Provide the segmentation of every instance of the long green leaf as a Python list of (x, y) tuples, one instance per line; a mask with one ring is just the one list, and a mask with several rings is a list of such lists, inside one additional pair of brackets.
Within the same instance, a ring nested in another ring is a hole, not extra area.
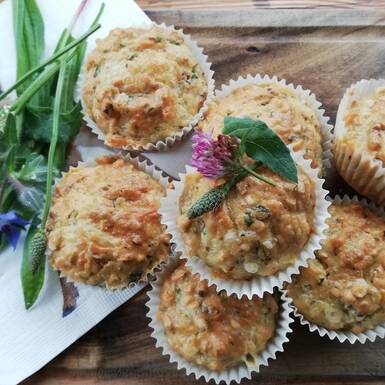
[[(19, 79), (33, 68), (38, 65), (44, 50), (44, 23), (40, 12), (36, 4), (35, 0), (13, 0), (13, 12), (14, 32), (17, 56), (17, 79)], [(29, 80), (16, 90), (19, 96), (28, 86), (31, 80)]]
[(279, 174), (297, 184), (298, 180), (296, 164), (292, 158), (288, 148), (278, 135), (262, 121), (248, 118), (225, 117), (224, 124), (223, 133), (229, 135), (235, 136), (241, 139), (241, 146), (245, 151), (248, 156), (258, 162), (260, 162), (266, 166), (272, 171)]
[(31, 242), (33, 238), (38, 231), (38, 225), (37, 221), (34, 221), (33, 225), (30, 226), (27, 233), (24, 245), (22, 262), (21, 267), (21, 277), (25, 306), (28, 310), (36, 301), (38, 297), (44, 282), (45, 270), (45, 258), (39, 265), (36, 271), (32, 273), (31, 265), (32, 267), (32, 261), (30, 260), (31, 252)]
[(15, 89), (21, 89), (21, 85), (28, 80), (31, 79), (33, 80), (32, 75), (40, 71), (49, 64), (53, 63), (55, 61), (60, 57), (69, 51), (83, 42), (84, 40), (98, 29), (100, 28), (100, 25), (95, 25), (88, 31), (80, 37), (69, 44), (59, 51), (57, 52), (48, 59), (37, 66), (33, 68), (18, 79), (18, 81), (0, 95), (0, 100), (4, 99), (8, 95)]
[[(24, 21), (26, 9), (24, 0), (13, 0), (13, 17), (14, 35), (16, 48), (17, 60), (17, 70), (16, 75), (17, 79), (23, 76), (28, 70), (30, 66), (29, 63), (29, 58), (26, 53), (26, 49), (24, 35)], [(24, 90), (20, 89), (16, 92), (19, 94)]]

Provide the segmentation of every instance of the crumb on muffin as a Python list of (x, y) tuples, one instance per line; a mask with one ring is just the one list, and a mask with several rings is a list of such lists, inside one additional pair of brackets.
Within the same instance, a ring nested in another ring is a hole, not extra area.
[(212, 274), (226, 279), (245, 280), (263, 276), (270, 276), (284, 270), (295, 262), (313, 232), (316, 194), (314, 184), (300, 166), (297, 166), (299, 183), (295, 184), (263, 167), (258, 172), (271, 179), (277, 185), (274, 187), (249, 175), (239, 182), (230, 192), (222, 204), (216, 209), (191, 220), (187, 215), (188, 210), (198, 198), (214, 187), (223, 183), (223, 179), (208, 179), (197, 172), (186, 175), (184, 188), (179, 200), (180, 215), (177, 220), (178, 227), (183, 239), (187, 255), (200, 257), (210, 267)]
[(206, 367), (211, 370), (219, 371), (239, 365), (245, 362), (252, 364), (258, 354), (265, 350), (268, 343), (275, 333), (278, 305), (277, 301), (273, 295), (265, 294), (263, 298), (254, 297), (250, 300), (245, 297), (238, 299), (235, 295), (227, 296), (222, 292), (217, 293), (213, 286), (208, 287), (207, 281), (200, 281), (199, 275), (192, 275), (189, 269), (181, 262), (179, 266), (165, 277), (161, 290), (158, 318), (163, 324), (165, 336), (172, 349), (188, 361)]
[(300, 269), (300, 273), (288, 287), (288, 292), (298, 310), (308, 321), (331, 330), (344, 330), (359, 333), (373, 328), (385, 320), (385, 220), (372, 212), (360, 203), (334, 203), (329, 209), (331, 216), (328, 220), (329, 228), (321, 250), (316, 253), (317, 259), (309, 261), (309, 267)]
[(191, 50), (185, 42), (183, 35), (179, 32), (157, 26), (145, 29), (132, 28), (112, 30), (106, 38), (97, 40), (96, 48), (88, 56), (85, 66), (85, 79), (82, 92), (87, 113), (105, 134), (107, 144), (113, 147), (123, 147), (138, 148), (148, 143), (155, 143), (175, 134), (188, 125), (203, 105), (207, 95), (208, 88), (205, 76)]
[(64, 275), (74, 281), (87, 284), (104, 286), (108, 288), (122, 288), (142, 278), (169, 255), (169, 237), (164, 231), (158, 212), (161, 197), (165, 195), (165, 189), (159, 182), (127, 161), (117, 157), (103, 157), (96, 160), (97, 164), (91, 167), (79, 166), (66, 173), (56, 187), (56, 193), (50, 211), (46, 229), (48, 237), (48, 246), (51, 253), (49, 259), (50, 264)]
[(225, 116), (248, 117), (264, 121), (267, 125), (277, 133), (286, 144), (292, 144), (294, 151), (303, 150), (306, 159), (312, 159), (312, 167), (322, 167), (322, 143), (321, 124), (312, 106), (306, 101), (302, 99), (288, 87), (270, 83), (264, 84), (247, 84), (236, 88), (226, 96), (214, 99), (209, 104), (203, 120), (199, 122), (198, 128), (207, 133), (214, 129), (214, 134), (220, 134), (223, 127), (223, 120)]
[(345, 143), (359, 151), (368, 153), (385, 164), (385, 87), (378, 87), (374, 93), (360, 99), (353, 100), (345, 111), (344, 122), (346, 131), (341, 139), (343, 143)]

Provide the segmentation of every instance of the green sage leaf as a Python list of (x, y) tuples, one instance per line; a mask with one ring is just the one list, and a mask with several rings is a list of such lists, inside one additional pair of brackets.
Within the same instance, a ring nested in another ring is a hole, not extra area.
[(291, 156), (289, 149), (277, 134), (262, 121), (248, 118), (225, 117), (224, 124), (223, 133), (227, 135), (232, 135), (241, 139), (241, 147), (248, 156), (258, 162), (260, 162), (266, 166), (272, 171), (286, 178), (295, 183), (298, 182), (297, 170), (296, 165)]

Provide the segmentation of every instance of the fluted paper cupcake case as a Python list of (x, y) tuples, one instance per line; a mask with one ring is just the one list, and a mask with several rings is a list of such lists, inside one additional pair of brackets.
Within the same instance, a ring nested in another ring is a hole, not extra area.
[(385, 205), (385, 168), (382, 162), (376, 159), (368, 152), (362, 152), (343, 143), (343, 137), (346, 132), (346, 127), (344, 123), (344, 116), (352, 101), (360, 99), (373, 93), (379, 87), (385, 87), (385, 79), (362, 80), (351, 86), (345, 93), (340, 103), (337, 114), (334, 135), (333, 149), (335, 165), (338, 171), (348, 184), (361, 194), (381, 205)]
[(177, 258), (173, 257), (158, 275), (156, 280), (151, 283), (152, 288), (148, 293), (149, 301), (145, 304), (149, 308), (147, 315), (151, 320), (149, 325), (153, 330), (151, 335), (156, 341), (156, 347), (161, 348), (163, 355), (168, 356), (171, 363), (176, 363), (178, 371), (184, 369), (187, 375), (193, 374), (197, 380), (202, 377), (207, 381), (214, 380), (217, 384), (224, 381), (227, 385), (234, 381), (238, 383), (243, 379), (250, 379), (252, 374), (259, 372), (261, 366), (268, 366), (270, 360), (275, 360), (277, 352), (283, 352), (283, 345), (289, 341), (288, 334), (292, 332), (290, 325), (293, 321), (290, 315), (292, 310), (290, 308), (286, 293), (281, 292), (280, 310), (275, 334), (268, 343), (265, 350), (255, 357), (255, 364), (246, 363), (240, 366), (221, 371), (213, 371), (199, 365), (189, 362), (171, 348), (164, 334), (164, 330), (161, 321), (157, 319), (157, 315), (160, 301), (160, 290), (165, 274), (177, 264)]
[(258, 74), (254, 76), (248, 75), (245, 77), (240, 76), (237, 80), (230, 80), (228, 84), (222, 85), (221, 89), (217, 89), (215, 92), (214, 98), (221, 98), (227, 96), (234, 90), (240, 87), (251, 84), (261, 84), (272, 83), (289, 89), (301, 100), (306, 102), (314, 111), (321, 125), (322, 145), (323, 151), (322, 155), (323, 169), (325, 172), (331, 167), (332, 151), (331, 153), (332, 141), (332, 136), (331, 132), (333, 127), (329, 122), (330, 118), (325, 115), (325, 111), (322, 107), (322, 104), (317, 100), (315, 95), (309, 89), (304, 89), (301, 85), (296, 86), (291, 83), (288, 84), (285, 79), (280, 79), (276, 76), (271, 77), (268, 75), (262, 75)]
[[(311, 332), (317, 332), (322, 337), (326, 336), (331, 340), (337, 340), (342, 343), (346, 341), (350, 342), (352, 344), (359, 342), (360, 343), (364, 343), (368, 341), (372, 342), (377, 338), (385, 338), (385, 322), (384, 322), (372, 329), (365, 332), (357, 333), (346, 331), (329, 330), (323, 327), (307, 321), (295, 306), (291, 297), (287, 295), (287, 297), (294, 314), (299, 320), (302, 325), (307, 325)], [(334, 200), (328, 197), (328, 200), (337, 204), (353, 202), (359, 203), (368, 208), (374, 213), (384, 218), (385, 220), (385, 210), (377, 206), (372, 202), (370, 203), (365, 199), (359, 199), (355, 195), (352, 199), (345, 194), (342, 198), (337, 195)], [(287, 294), (286, 289), (285, 292)]]
[[(175, 252), (180, 254), (182, 258), (187, 259), (187, 264), (191, 269), (193, 273), (199, 273), (203, 279), (207, 279), (210, 285), (215, 284), (218, 291), (223, 290), (229, 295), (236, 294), (239, 298), (245, 295), (250, 299), (254, 294), (260, 297), (266, 292), (272, 293), (275, 287), (281, 288), (284, 282), (291, 282), (292, 275), (298, 273), (301, 266), (307, 266), (307, 260), (315, 258), (314, 251), (320, 248), (320, 242), (324, 237), (324, 231), (327, 227), (325, 221), (329, 217), (328, 208), (330, 204), (325, 198), (329, 192), (323, 188), (324, 180), (319, 177), (317, 168), (311, 168), (311, 160), (304, 160), (302, 152), (290, 152), (295, 162), (303, 168), (304, 172), (308, 174), (314, 185), (316, 195), (314, 223), (314, 230), (305, 246), (299, 255), (295, 263), (284, 270), (272, 276), (264, 277), (258, 277), (248, 280), (226, 280), (219, 277), (213, 277), (210, 267), (198, 256), (189, 256), (185, 249), (183, 239), (177, 225), (177, 219), (179, 215), (179, 198), (184, 188), (185, 178), (186, 174), (179, 174), (181, 180), (173, 182), (174, 189), (168, 189), (166, 197), (161, 199), (161, 206), (159, 211), (161, 215), (161, 222), (167, 226), (167, 230), (172, 236), (172, 240), (175, 244)], [(196, 171), (191, 167), (186, 165), (186, 172), (189, 173)]]
[[(173, 135), (165, 138), (154, 143), (151, 142), (141, 146), (135, 147), (130, 146), (116, 147), (123, 150), (134, 151), (165, 151), (170, 148), (176, 143), (179, 142), (189, 133), (202, 117), (207, 108), (209, 102), (213, 97), (215, 85), (215, 82), (213, 78), (214, 73), (211, 69), (211, 64), (208, 60), (208, 56), (203, 53), (203, 48), (199, 47), (190, 35), (184, 34), (182, 29), (176, 29), (174, 25), (168, 26), (163, 23), (159, 24), (155, 23), (149, 23), (151, 24), (137, 25), (134, 28), (149, 29), (156, 26), (178, 32), (183, 35), (186, 44), (191, 50), (193, 55), (204, 73), (207, 84), (207, 96), (203, 105), (188, 125), (183, 128)], [(84, 68), (84, 64), (81, 73), (80, 73), (75, 93), (75, 100), (81, 100), (83, 119), (94, 134), (107, 146), (112, 147), (105, 140), (105, 134), (98, 126), (94, 120), (88, 115), (86, 106), (82, 97), (82, 90), (85, 77)]]
[[(150, 163), (149, 161), (138, 156), (132, 156), (129, 154), (124, 154), (120, 153), (115, 155), (109, 155), (101, 154), (100, 158), (106, 156), (119, 157), (128, 161), (138, 169), (149, 175), (158, 181), (163, 186), (167, 189), (169, 183), (169, 177), (164, 174), (162, 170), (158, 169), (155, 165)], [(161, 270), (162, 266), (167, 262), (168, 257), (166, 260), (155, 266), (144, 274), (137, 282), (130, 282), (127, 286), (119, 288), (111, 288), (104, 285), (102, 287), (111, 290), (120, 290), (127, 287), (132, 288), (142, 284), (147, 284), (155, 275), (157, 271)], [(81, 167), (92, 167), (96, 165), (97, 156), (93, 159), (85, 162), (79, 161), (76, 166), (71, 166), (67, 172), (62, 172), (60, 177), (56, 178), (53, 188), (55, 192), (56, 186), (64, 176), (72, 170)], [(58, 270), (59, 276), (66, 278), (67, 281), (77, 284), (83, 284), (83, 283), (75, 281), (70, 278)], [(50, 251), (48, 248), (47, 254), (49, 257)]]

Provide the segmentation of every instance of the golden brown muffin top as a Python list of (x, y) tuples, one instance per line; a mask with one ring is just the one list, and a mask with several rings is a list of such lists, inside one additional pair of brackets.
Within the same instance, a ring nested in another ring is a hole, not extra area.
[(121, 288), (142, 278), (169, 255), (169, 236), (164, 233), (158, 212), (160, 198), (166, 193), (160, 183), (144, 172), (139, 170), (129, 162), (117, 157), (98, 158), (94, 167), (76, 167), (66, 173), (56, 187), (56, 194), (52, 204), (47, 225), (48, 244), (51, 254), (49, 259), (52, 266), (64, 275), (77, 282), (114, 288)]
[(241, 364), (246, 361), (253, 362), (256, 356), (265, 349), (268, 342), (275, 333), (278, 304), (273, 295), (266, 293), (263, 299), (255, 297), (251, 300), (245, 298), (239, 299), (234, 295), (229, 297), (222, 293), (217, 293), (214, 286), (208, 287), (207, 281), (199, 281), (199, 275), (192, 275), (183, 262), (165, 277), (161, 290), (158, 317), (163, 324), (166, 337), (172, 349), (184, 357), (187, 361), (204, 366), (212, 370), (223, 370)]
[(329, 209), (331, 216), (328, 220), (329, 228), (322, 249), (316, 253), (318, 259), (309, 261), (309, 268), (301, 268), (300, 274), (288, 288), (289, 293), (300, 313), (304, 315), (309, 321), (333, 330), (347, 330), (357, 333), (370, 329), (385, 320), (385, 220), (375, 214), (359, 203), (334, 203)]
[(217, 209), (190, 220), (186, 214), (195, 201), (210, 189), (223, 183), (223, 179), (210, 180), (197, 173), (193, 173), (186, 176), (184, 188), (179, 201), (180, 214), (177, 221), (185, 246), (187, 255), (202, 258), (211, 269), (212, 273), (227, 279), (245, 280), (260, 276), (269, 276), (285, 269), (294, 263), (313, 232), (315, 203), (315, 186), (306, 173), (298, 166), (298, 184), (294, 184), (263, 167), (257, 171), (272, 180), (277, 185), (274, 187), (249, 175), (239, 182), (230, 192), (223, 203)]
[(184, 40), (183, 35), (179, 32), (157, 26), (145, 29), (132, 28), (112, 30), (106, 38), (98, 40), (96, 47), (88, 56), (85, 66), (85, 80), (83, 88), (83, 98), (88, 114), (105, 134), (107, 144), (113, 147), (125, 147), (138, 148), (148, 143), (155, 143), (175, 134), (188, 125), (201, 108), (207, 96), (208, 88), (204, 74), (191, 50)]
[(385, 165), (385, 87), (379, 87), (374, 93), (358, 100), (353, 100), (347, 108), (344, 116), (344, 120), (346, 131), (342, 140), (346, 143), (359, 151), (370, 153), (376, 159), (381, 160)]
[(302, 150), (305, 154), (305, 158), (313, 160), (312, 167), (322, 167), (322, 145), (321, 124), (313, 108), (309, 103), (298, 97), (296, 93), (288, 87), (270, 83), (264, 84), (247, 84), (236, 88), (226, 96), (216, 98), (210, 103), (203, 119), (198, 127), (205, 132), (213, 130), (216, 135), (222, 132), (224, 116), (246, 117), (262, 120), (281, 137), (286, 144), (292, 144), (294, 151)]

